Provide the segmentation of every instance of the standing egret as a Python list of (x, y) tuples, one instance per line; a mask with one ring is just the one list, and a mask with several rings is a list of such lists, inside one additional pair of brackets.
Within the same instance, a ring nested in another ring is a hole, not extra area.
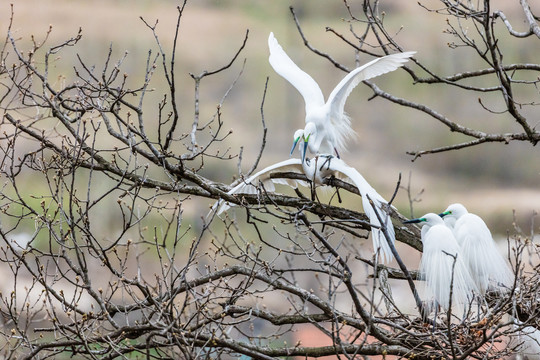
[[(268, 41), (270, 53), (269, 61), (274, 70), (293, 85), (301, 94), (304, 98), (306, 115), (305, 120), (306, 124), (302, 134), (307, 146), (312, 154), (336, 154), (339, 158), (339, 152), (344, 149), (346, 140), (355, 134), (350, 125), (350, 120), (343, 110), (347, 98), (351, 92), (360, 82), (395, 70), (404, 64), (415, 52), (398, 53), (375, 59), (366, 64), (355, 69), (345, 76), (334, 89), (325, 103), (321, 89), (312, 77), (303, 71), (292, 61), (279, 44), (271, 32)], [(295, 137), (293, 148), (300, 139), (302, 137)]]
[(479, 290), (481, 296), (483, 297), (489, 288), (501, 291), (504, 287), (508, 288), (512, 285), (514, 277), (508, 264), (498, 251), (494, 242), (490, 231), (484, 221), (478, 216), (469, 212), (462, 204), (457, 203), (451, 205), (440, 215), (444, 220), (448, 227), (452, 229), (455, 237), (461, 248), (464, 260), (475, 283)]
[(448, 310), (450, 303), (450, 295), (452, 289), (452, 304), (467, 305), (474, 297), (473, 293), (477, 291), (476, 286), (469, 273), (459, 246), (452, 232), (445, 224), (442, 218), (433, 213), (429, 213), (420, 218), (405, 221), (404, 223), (424, 223), (421, 232), (421, 237), (423, 245), (423, 252), (420, 267), (420, 273), (425, 282), (426, 290), (443, 309)]
[[(261, 182), (267, 191), (275, 191), (274, 183), (285, 184), (295, 188), (299, 185), (307, 186), (305, 181), (272, 177), (274, 173), (292, 172), (303, 173), (315, 185), (322, 185), (325, 178), (332, 176), (343, 179), (345, 181), (350, 180), (358, 190), (362, 198), (363, 209), (370, 222), (372, 229), (372, 238), (375, 254), (381, 254), (379, 258), (382, 263), (393, 260), (393, 255), (381, 229), (381, 224), (368, 198), (372, 200), (386, 228), (392, 244), (395, 240), (395, 232), (389, 214), (388, 204), (364, 178), (357, 170), (349, 166), (340, 159), (335, 159), (330, 163), (327, 156), (321, 155), (305, 160), (294, 158), (283, 161), (269, 166), (232, 188), (228, 193), (229, 195), (245, 193), (253, 194), (257, 193), (257, 183)], [(219, 202), (214, 205), (213, 209), (217, 211), (218, 216), (232, 205)]]

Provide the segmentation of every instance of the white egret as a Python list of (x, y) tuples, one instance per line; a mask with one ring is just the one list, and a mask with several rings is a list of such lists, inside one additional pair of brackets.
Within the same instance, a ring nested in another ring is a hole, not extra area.
[[(279, 44), (271, 32), (268, 41), (270, 53), (269, 61), (274, 70), (293, 85), (301, 94), (305, 100), (306, 124), (302, 134), (311, 153), (316, 154), (336, 154), (339, 158), (339, 152), (344, 149), (346, 140), (354, 135), (349, 118), (344, 111), (344, 106), (347, 98), (351, 92), (360, 82), (395, 70), (404, 64), (415, 52), (398, 53), (375, 59), (366, 64), (355, 69), (345, 76), (334, 89), (325, 103), (323, 94), (319, 86), (312, 77), (303, 71), (292, 61)], [(293, 149), (298, 141), (302, 137), (295, 137)]]
[(501, 291), (504, 287), (508, 288), (512, 285), (514, 276), (507, 262), (499, 252), (493, 239), (490, 231), (484, 221), (478, 216), (469, 212), (462, 204), (457, 203), (451, 205), (440, 215), (444, 220), (447, 226), (451, 228), (457, 241), (460, 246), (463, 258), (476, 285), (482, 298), (489, 288)]
[(421, 237), (423, 245), (423, 252), (420, 267), (420, 273), (425, 282), (427, 293), (433, 297), (437, 304), (446, 310), (449, 309), (451, 289), (452, 287), (452, 304), (465, 305), (469, 303), (473, 298), (477, 288), (469, 273), (459, 246), (452, 232), (445, 224), (442, 218), (433, 213), (429, 213), (420, 218), (405, 221), (404, 223), (422, 223)]
[[(314, 186), (323, 184), (324, 179), (333, 176), (351, 182), (360, 192), (364, 211), (372, 226), (372, 238), (375, 254), (382, 254), (379, 258), (382, 263), (392, 261), (393, 255), (381, 229), (381, 225), (373, 208), (368, 200), (368, 196), (372, 199), (381, 218), (385, 224), (392, 244), (395, 240), (395, 232), (387, 208), (387, 203), (365, 179), (357, 170), (349, 166), (339, 158), (328, 162), (328, 156), (321, 155), (304, 161), (301, 159), (293, 158), (271, 165), (255, 174), (231, 189), (228, 194), (232, 195), (244, 193), (253, 194), (257, 193), (257, 184), (261, 182), (267, 191), (275, 191), (274, 183), (285, 184), (295, 188), (299, 185), (307, 186), (307, 182), (299, 180), (270, 177), (274, 173), (293, 172), (305, 174), (308, 179), (313, 182)], [(214, 206), (218, 215), (229, 208), (231, 204), (218, 202)]]

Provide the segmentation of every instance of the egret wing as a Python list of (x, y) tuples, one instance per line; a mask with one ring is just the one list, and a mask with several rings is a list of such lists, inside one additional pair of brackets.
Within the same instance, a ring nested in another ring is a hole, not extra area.
[[(395, 231), (389, 214), (383, 205), (388, 203), (384, 199), (365, 179), (357, 170), (349, 166), (339, 159), (332, 159), (330, 163), (330, 168), (343, 174), (350, 179), (360, 192), (362, 199), (363, 208), (366, 215), (369, 219), (370, 223), (379, 227), (381, 224), (373, 207), (369, 202), (368, 195), (374, 203), (381, 218), (386, 226), (391, 242), (395, 244)], [(381, 263), (389, 262), (393, 259), (393, 255), (391, 249), (380, 228), (372, 228), (372, 240), (375, 253), (379, 252), (381, 255)]]
[(423, 238), (423, 252), (420, 267), (420, 273), (425, 282), (427, 293), (432, 295), (435, 299), (443, 308), (448, 309), (450, 302), (450, 290), (452, 287), (452, 300), (453, 304), (465, 305), (471, 301), (473, 294), (477, 289), (467, 269), (463, 255), (451, 230), (444, 225), (437, 225), (432, 227), (428, 230)]
[[(395, 70), (402, 66), (416, 52), (412, 51), (410, 52), (398, 53), (389, 55), (375, 59), (355, 69), (342, 79), (340, 83), (333, 90), (328, 99), (327, 104), (330, 104), (330, 109), (333, 113), (341, 115), (344, 111), (344, 105), (348, 96), (355, 87), (362, 81), (370, 79)], [(340, 116), (334, 118), (338, 120)]]
[(403, 65), (415, 52), (410, 52), (398, 53), (378, 58), (371, 61), (366, 64), (355, 69), (342, 79), (340, 83), (336, 86), (330, 95), (326, 103), (326, 107), (329, 115), (331, 126), (327, 126), (328, 130), (334, 133), (329, 136), (334, 139), (338, 147), (343, 147), (347, 139), (353, 131), (350, 125), (350, 121), (344, 112), (344, 106), (347, 99), (353, 89), (362, 81), (370, 79), (395, 70)]
[(481, 295), (484, 295), (489, 286), (493, 286), (494, 290), (512, 286), (513, 274), (508, 264), (498, 250), (489, 229), (483, 220), (475, 214), (467, 213), (459, 218), (455, 223), (454, 232), (456, 239), (459, 244), (470, 273), (480, 291)]
[(324, 106), (324, 97), (319, 86), (313, 78), (297, 66), (288, 56), (275, 38), (271, 32), (268, 39), (268, 44), (270, 52), (269, 61), (275, 71), (289, 82), (300, 92), (303, 97), (305, 102), (306, 110), (312, 106)]
[[(240, 183), (227, 192), (230, 195), (243, 193), (246, 194), (256, 194), (260, 182), (265, 187), (267, 191), (271, 192), (275, 191), (274, 183), (283, 184), (296, 188), (299, 184), (305, 186), (306, 182), (300, 180), (288, 179), (271, 178), (271, 174), (279, 172), (294, 172), (303, 173), (303, 169), (301, 159), (293, 158), (269, 166), (258, 172)], [(230, 208), (231, 204), (221, 200), (219, 200), (213, 205), (212, 210), (217, 210), (218, 215)]]

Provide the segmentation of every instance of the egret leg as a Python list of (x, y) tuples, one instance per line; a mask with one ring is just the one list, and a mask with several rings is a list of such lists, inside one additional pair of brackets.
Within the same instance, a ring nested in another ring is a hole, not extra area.
[(341, 158), (336, 148), (334, 146), (334, 150), (338, 159), (340, 159)]
[(328, 179), (328, 185), (333, 186), (335, 187), (336, 193), (338, 200), (339, 203), (342, 203), (342, 200), (339, 189), (335, 184), (336, 177), (333, 175), (331, 175)]
[(435, 301), (435, 311), (434, 315), (433, 324), (432, 332), (434, 332), (436, 327), (437, 318), (439, 305), (438, 302)]
[(473, 303), (471, 302), (466, 303), (468, 304), (464, 304), (464, 307), (461, 320), (461, 324), (464, 324), (469, 317), (473, 315), (472, 313)]
[[(477, 303), (477, 313), (476, 318), (477, 322), (480, 322), (481, 318), (485, 316), (486, 314), (483, 313), (482, 307), (483, 303), (485, 304), (487, 309), (489, 310), (489, 308), (483, 297), (483, 296), (478, 295), (474, 295), (474, 298), (473, 298)], [(472, 307), (473, 305), (471, 302), (470, 306)]]
[[(484, 316), (485, 317), (489, 316), (491, 314), (491, 310), (488, 303), (487, 302), (485, 298), (485, 296), (479, 296), (479, 301), (478, 299), (479, 307), (483, 304), (485, 306), (486, 310)], [(480, 313), (480, 310), (479, 311)], [(479, 320), (480, 322), (480, 319)]]
[(338, 197), (338, 201), (341, 205), (342, 201), (341, 196), (339, 190), (339, 188), (336, 188), (336, 192)]

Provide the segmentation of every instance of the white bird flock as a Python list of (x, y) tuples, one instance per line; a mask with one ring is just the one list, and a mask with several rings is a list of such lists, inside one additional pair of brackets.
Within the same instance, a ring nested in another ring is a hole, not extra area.
[[(233, 187), (227, 194), (256, 194), (262, 185), (267, 192), (275, 192), (274, 184), (284, 184), (294, 188), (299, 185), (308, 186), (306, 181), (275, 177), (275, 173), (291, 172), (304, 174), (314, 187), (323, 185), (325, 179), (332, 176), (351, 182), (356, 186), (362, 197), (363, 208), (372, 226), (372, 236), (374, 251), (379, 261), (384, 263), (393, 260), (393, 254), (381, 230), (386, 227), (392, 244), (396, 238), (386, 202), (358, 171), (339, 159), (340, 152), (345, 149), (346, 142), (354, 134), (349, 117), (344, 113), (344, 105), (352, 90), (361, 82), (395, 70), (402, 66), (415, 52), (398, 53), (375, 59), (353, 70), (340, 81), (325, 102), (321, 89), (313, 78), (302, 70), (289, 58), (272, 33), (269, 34), (268, 43), (270, 52), (269, 61), (274, 70), (298, 90), (305, 101), (305, 128), (295, 131), (291, 155), (299, 142), (300, 158), (292, 158), (269, 166)], [(441, 214), (428, 213), (422, 217), (404, 222), (422, 224), (421, 236), (423, 251), (419, 272), (425, 281), (426, 293), (440, 306), (446, 310), (453, 304), (467, 307), (475, 298), (481, 305), (488, 290), (502, 291), (512, 286), (513, 274), (507, 262), (499, 253), (488, 228), (481, 218), (471, 213), (461, 204), (452, 204)], [(213, 208), (219, 215), (233, 205), (219, 200)], [(308, 151), (315, 156), (310, 159), (305, 157)], [(373, 200), (376, 209), (369, 203), (368, 196)], [(376, 211), (383, 220), (384, 224), (380, 223)]]
[(446, 310), (450, 308), (450, 300), (452, 300), (452, 304), (461, 305), (466, 305), (473, 300), (474, 295), (478, 290), (470, 275), (464, 260), (462, 252), (451, 230), (445, 224), (443, 220), (439, 215), (433, 213), (429, 213), (419, 218), (406, 221), (404, 223), (420, 223), (423, 225), (421, 231), (421, 238), (423, 245), (423, 252), (420, 265), (420, 273), (425, 282), (426, 294), (434, 299), (436, 303)]
[(456, 203), (450, 205), (445, 211), (438, 215), (430, 213), (420, 218), (407, 221), (404, 223), (424, 223), (421, 233), (422, 242), (424, 247), (420, 267), (420, 273), (425, 282), (427, 290), (433, 297), (435, 301), (445, 309), (448, 309), (450, 288), (453, 284), (453, 292), (452, 303), (467, 304), (476, 298), (479, 305), (485, 302), (484, 296), (488, 290), (503, 292), (512, 286), (514, 277), (511, 269), (508, 263), (499, 252), (488, 228), (484, 221), (477, 215), (469, 213), (462, 204)]

